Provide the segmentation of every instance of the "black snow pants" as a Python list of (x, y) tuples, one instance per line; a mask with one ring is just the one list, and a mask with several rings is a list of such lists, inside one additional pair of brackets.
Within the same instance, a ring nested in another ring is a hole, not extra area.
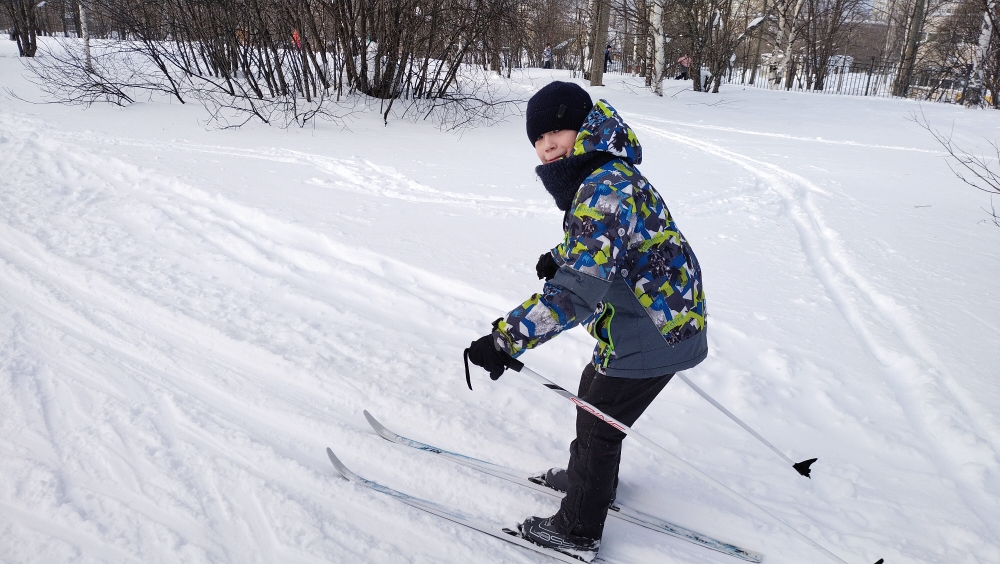
[[(627, 435), (577, 407), (576, 438), (570, 445), (570, 458), (567, 468), (568, 490), (554, 519), (555, 528), (563, 533), (594, 539), (601, 539), (608, 510), (616, 492), (622, 442)], [(592, 364), (588, 364), (582, 374), (578, 393), (579, 397), (627, 426), (632, 426), (674, 374), (650, 378), (637, 379), (612, 377), (598, 373)]]

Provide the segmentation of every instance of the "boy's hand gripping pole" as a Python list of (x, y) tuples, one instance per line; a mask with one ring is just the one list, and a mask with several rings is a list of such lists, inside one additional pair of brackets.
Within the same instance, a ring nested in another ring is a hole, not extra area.
[[(572, 402), (578, 407), (589, 413), (658, 453), (664, 456), (745, 507), (766, 516), (835, 562), (842, 564), (848, 563), (821, 545), (768, 511), (651, 440), (601, 411), (597, 408), (527, 367), (519, 361), (512, 358), (508, 364), (508, 368), (525, 375)], [(471, 379), (466, 350), (465, 363), (467, 382), (471, 390)], [(881, 558), (876, 564), (882, 564)]]
[(813, 458), (796, 463), (790, 458), (775, 447), (768, 441), (697, 386), (682, 373), (677, 373), (676, 376), (680, 377), (689, 387), (731, 419), (790, 464), (800, 475), (810, 478), (810, 467), (818, 458)]
[[(473, 391), (469, 366), (469, 357), (470, 349), (466, 348), (463, 353), (463, 357), (467, 384), (469, 389)], [(507, 368), (520, 372), (524, 365), (520, 361), (508, 356), (506, 363)], [(496, 379), (500, 377), (494, 378), (490, 375), (492, 379)]]

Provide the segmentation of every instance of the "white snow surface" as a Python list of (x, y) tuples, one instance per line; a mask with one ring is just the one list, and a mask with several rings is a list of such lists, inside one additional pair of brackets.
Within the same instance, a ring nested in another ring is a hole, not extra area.
[[(355, 114), (346, 124), (283, 130), (258, 124), (227, 131), (205, 125), (202, 107), (167, 100), (86, 108), (46, 104), (26, 78), (12, 42), (0, 40), (0, 85), (18, 96), (0, 95), (0, 563), (390, 563), (545, 562), (545, 557), (483, 536), (337, 478), (323, 450), (328, 445), (358, 474), (502, 526), (556, 511), (555, 500), (387, 442), (369, 430), (363, 408), (405, 436), (531, 472), (565, 464), (575, 416), (573, 405), (515, 372), (493, 383), (477, 368), (468, 391), (460, 353), (497, 318), (541, 288), (533, 269), (537, 257), (561, 239), (561, 215), (534, 174), (536, 159), (520, 118), (460, 133), (442, 131), (429, 122), (391, 120), (385, 127), (376, 112)], [(702, 263), (710, 314), (710, 357), (686, 375), (795, 460), (818, 457), (811, 480), (802, 477), (678, 380), (673, 381), (636, 424), (636, 429), (792, 525), (848, 562), (1000, 563), (1000, 258), (1000, 229), (989, 222), (989, 197), (959, 182), (935, 141), (910, 118), (917, 111), (970, 149), (983, 150), (1000, 135), (1000, 113), (944, 105), (724, 87), (719, 95), (696, 94), (669, 80), (663, 99), (644, 91), (638, 81), (611, 76), (606, 87), (588, 89), (620, 110), (644, 144), (642, 171), (659, 190)], [(765, 554), (765, 563), (828, 562), (823, 555), (768, 519), (747, 510), (639, 444), (625, 440), (618, 496), (633, 507)], [(601, 555), (620, 563), (736, 562), (676, 539), (610, 520)], [(578, 328), (521, 357), (530, 367), (572, 390), (591, 351), (592, 340)], [(512, 79), (526, 94), (565, 73), (532, 70)]]

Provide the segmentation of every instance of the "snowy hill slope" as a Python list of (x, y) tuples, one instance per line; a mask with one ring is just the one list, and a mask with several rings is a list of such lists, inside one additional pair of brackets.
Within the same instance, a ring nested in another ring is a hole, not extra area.
[[(0, 562), (544, 562), (541, 557), (481, 536), (336, 479), (323, 450), (330, 445), (353, 470), (412, 494), (455, 506), (499, 526), (556, 510), (552, 500), (385, 442), (369, 431), (362, 409), (412, 437), (509, 466), (534, 470), (564, 464), (574, 416), (571, 405), (515, 373), (491, 383), (481, 371), (466, 390), (460, 352), (497, 317), (540, 288), (532, 267), (538, 255), (559, 241), (560, 214), (533, 174), (534, 157), (519, 120), (453, 135), (426, 123), (390, 122), (363, 113), (341, 127), (281, 131), (257, 125), (230, 132), (203, 128), (201, 108), (150, 102), (124, 108), (34, 105), (5, 96), (0, 103)], [(631, 122), (644, 146), (643, 173), (658, 187), (702, 262), (710, 311), (711, 357), (687, 375), (795, 459), (819, 456), (811, 480), (804, 480), (677, 380), (671, 384), (635, 427), (780, 517), (850, 562), (1000, 562), (1000, 295), (1000, 229), (985, 222), (989, 200), (954, 179), (933, 139), (908, 119), (916, 103), (729, 89), (714, 97), (684, 91), (659, 99), (617, 81), (591, 95), (606, 98)], [(766, 563), (822, 562), (822, 556), (773, 524), (755, 517), (637, 444), (626, 441), (619, 496), (635, 507), (764, 553)], [(601, 554), (620, 562), (727, 562), (727, 557), (621, 523), (610, 522)], [(591, 348), (590, 338), (576, 330), (522, 357), (533, 368), (572, 390)], [(930, 104), (922, 108), (934, 126), (949, 128), (971, 149), (1000, 130), (1000, 114)], [(34, 100), (8, 41), (0, 42), (0, 84)], [(534, 72), (518, 79), (526, 90), (567, 74)]]

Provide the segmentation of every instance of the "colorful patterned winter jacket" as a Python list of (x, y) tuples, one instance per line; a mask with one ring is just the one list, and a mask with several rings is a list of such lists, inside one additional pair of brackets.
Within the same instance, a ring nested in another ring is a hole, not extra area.
[(633, 131), (605, 100), (597, 102), (577, 136), (573, 156), (599, 151), (610, 153), (614, 158), (593, 171), (580, 186), (564, 219), (564, 241), (551, 251), (559, 268), (554, 278), (545, 284), (541, 294), (536, 294), (496, 323), (492, 334), (497, 347), (516, 357), (578, 324), (584, 324), (598, 341), (593, 362), (600, 372), (617, 377), (644, 378), (672, 373), (692, 367), (707, 357), (706, 306), (698, 261), (664, 204), (661, 197), (635, 166), (641, 162), (641, 148)]

